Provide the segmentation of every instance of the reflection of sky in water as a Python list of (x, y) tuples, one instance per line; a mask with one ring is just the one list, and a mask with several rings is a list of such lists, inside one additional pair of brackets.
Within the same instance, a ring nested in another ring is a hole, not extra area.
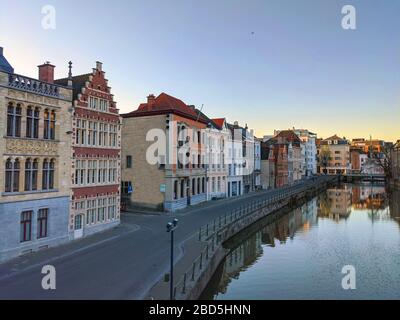
[[(399, 192), (393, 194), (387, 199), (384, 188), (358, 187), (348, 185), (338, 190), (330, 190), (302, 207), (293, 211), (255, 233), (231, 253), (238, 258), (227, 257), (216, 299), (383, 299), (400, 298), (400, 263)], [(341, 287), (342, 276), (341, 271), (343, 265), (355, 265), (357, 276), (357, 289), (345, 291)], [(333, 201), (329, 201), (329, 194), (334, 197)]]

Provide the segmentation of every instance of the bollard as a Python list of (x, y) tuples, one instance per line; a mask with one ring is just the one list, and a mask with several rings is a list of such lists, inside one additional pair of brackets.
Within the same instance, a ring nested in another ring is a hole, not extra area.
[(203, 253), (201, 253), (200, 257), (200, 261), (199, 270), (202, 270), (202, 265), (203, 257)]
[(201, 228), (200, 226), (199, 233), (199, 241), (201, 241)]
[(222, 220), (220, 215), (219, 218), (219, 230), (221, 227), (221, 220)]
[(206, 230), (206, 234), (208, 237), (209, 233), (209, 228), (207, 223)]
[(208, 252), (209, 254), (209, 246), (207, 243), (206, 252), (206, 260), (208, 260), (209, 256)]
[(213, 232), (217, 231), (216, 230), (216, 221), (214, 218), (214, 223)]
[(215, 240), (215, 236), (213, 236), (212, 241), (212, 252), (214, 252), (214, 247), (215, 249), (214, 244)]

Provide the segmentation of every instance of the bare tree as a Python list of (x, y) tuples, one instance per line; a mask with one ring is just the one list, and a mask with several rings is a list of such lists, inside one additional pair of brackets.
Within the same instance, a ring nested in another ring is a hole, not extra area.
[(324, 145), (323, 145), (320, 150), (319, 157), (320, 166), (323, 167), (324, 171), (324, 173), (328, 173), (326, 171), (328, 164), (331, 159), (331, 152), (328, 146)]
[(397, 143), (384, 148), (382, 152), (380, 153), (374, 153), (372, 154), (372, 158), (376, 161), (377, 165), (381, 167), (383, 170), (386, 177), (386, 178), (391, 179), (393, 178), (392, 165), (393, 163), (392, 158), (393, 154), (392, 152), (396, 147), (397, 146), (398, 148), (398, 141)]

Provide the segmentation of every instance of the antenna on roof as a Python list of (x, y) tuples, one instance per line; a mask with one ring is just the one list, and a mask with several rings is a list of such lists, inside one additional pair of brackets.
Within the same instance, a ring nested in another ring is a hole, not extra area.
[(202, 112), (204, 104), (202, 104), (201, 108), (198, 112), (198, 116), (197, 117), (196, 122), (198, 122), (200, 115), (201, 111)]

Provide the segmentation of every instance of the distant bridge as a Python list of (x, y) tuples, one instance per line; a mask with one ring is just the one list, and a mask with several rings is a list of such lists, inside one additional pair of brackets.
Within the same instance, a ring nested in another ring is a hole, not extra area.
[(382, 181), (382, 182), (386, 181), (386, 176), (383, 174), (376, 174), (358, 173), (346, 173), (348, 174), (341, 175), (342, 180), (347, 182), (360, 181), (367, 181), (378, 182)]

